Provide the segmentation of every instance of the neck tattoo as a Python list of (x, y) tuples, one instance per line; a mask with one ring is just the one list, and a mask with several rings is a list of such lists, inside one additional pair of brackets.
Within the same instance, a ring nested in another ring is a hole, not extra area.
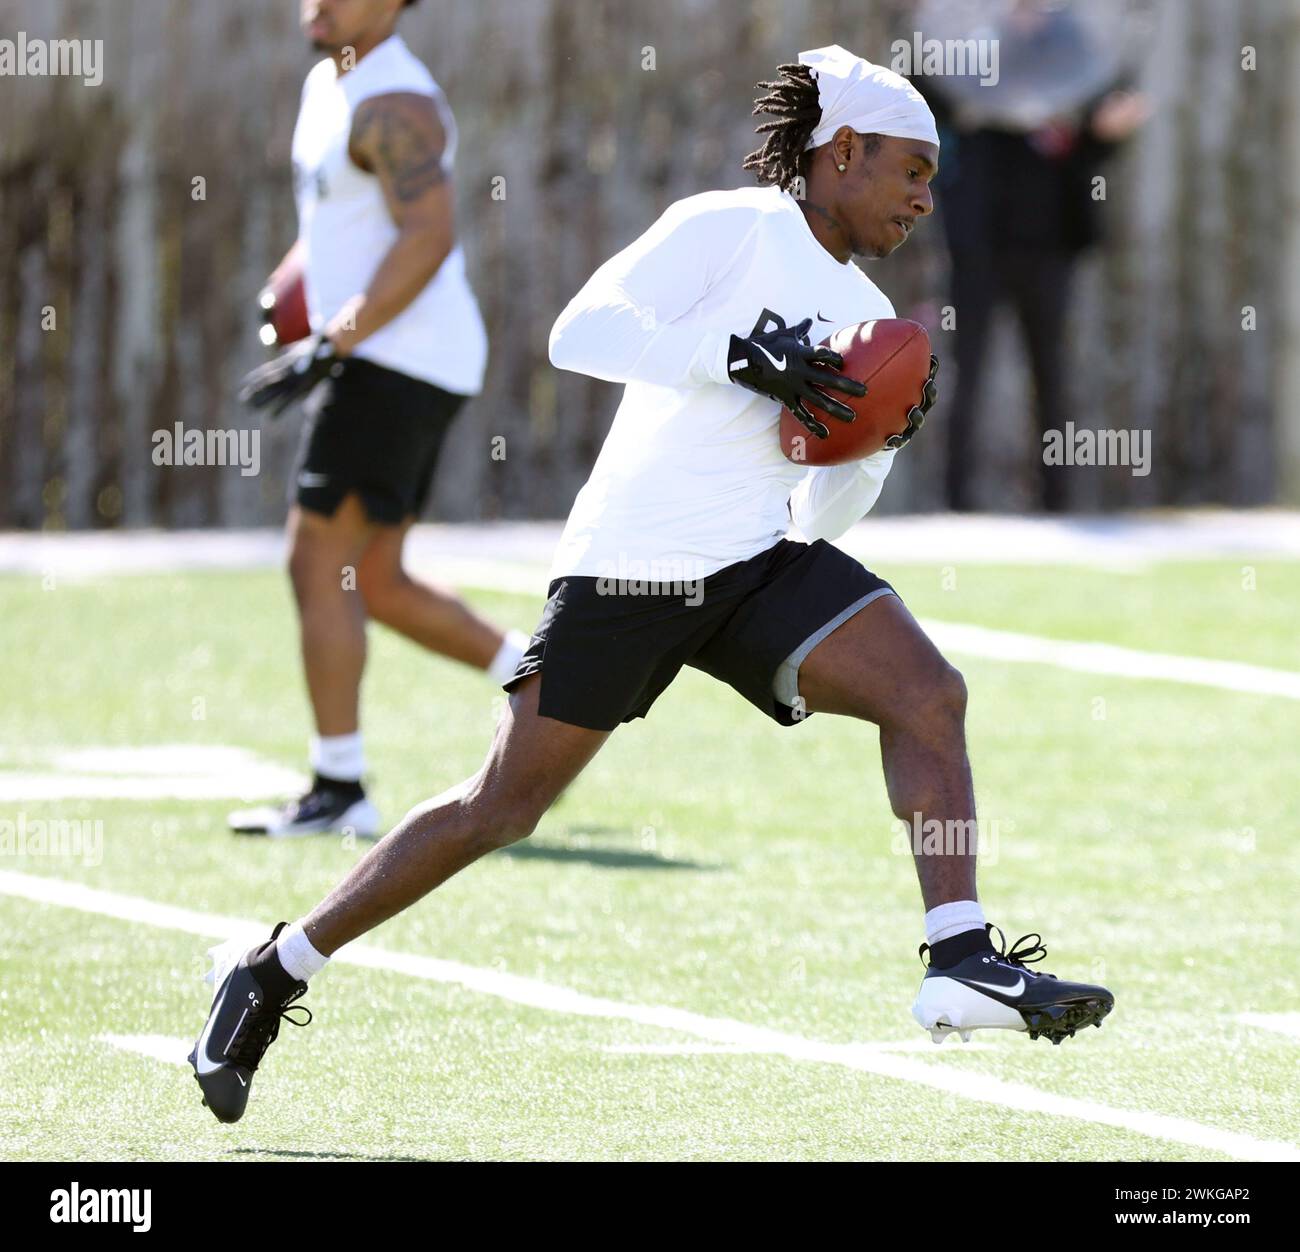
[(818, 214), (834, 233), (830, 241), (833, 244), (842, 244), (845, 239), (845, 232), (841, 223), (829, 210), (822, 206), (808, 201), (802, 201), (801, 206), (806, 215)]

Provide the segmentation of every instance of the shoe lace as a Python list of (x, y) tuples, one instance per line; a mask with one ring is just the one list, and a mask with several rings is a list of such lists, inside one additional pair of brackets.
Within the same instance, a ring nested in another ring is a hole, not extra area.
[[(226, 1050), (227, 1058), (251, 1072), (255, 1072), (269, 1046), (277, 1038), (282, 1020), (298, 1027), (307, 1026), (312, 1020), (312, 1013), (306, 1006), (292, 1004), (308, 990), (306, 983), (299, 983), (285, 1000), (278, 1005), (261, 1007), (250, 1011)], [(295, 1008), (307, 1016), (301, 1019), (292, 1015)]]
[[(1041, 940), (1041, 935), (1036, 932), (1032, 932), (1019, 938), (1008, 952), (1005, 934), (997, 927), (990, 923), (986, 926), (990, 932), (996, 930), (999, 938), (999, 959), (1023, 968), (1029, 964), (1042, 961), (1048, 952)], [(1043, 977), (1056, 977), (1043, 971), (1038, 971)]]
[[(1041, 940), (1041, 935), (1036, 932), (1023, 936), (1007, 951), (1005, 932), (991, 923), (985, 923), (986, 933), (996, 931), (999, 938), (999, 948), (996, 953), (1000, 959), (1024, 968), (1027, 964), (1039, 962), (1046, 956), (1047, 951)], [(925, 960), (925, 953), (931, 949), (931, 945), (923, 942), (918, 949), (918, 956), (924, 965), (928, 964)], [(1045, 975), (1051, 978), (1055, 975)]]

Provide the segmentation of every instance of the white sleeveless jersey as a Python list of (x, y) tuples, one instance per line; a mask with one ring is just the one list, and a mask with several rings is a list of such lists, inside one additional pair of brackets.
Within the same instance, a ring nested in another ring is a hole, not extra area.
[[(399, 36), (393, 34), (340, 76), (331, 58), (320, 61), (306, 77), (292, 147), (300, 242), (305, 250), (305, 284), (311, 327), (318, 332), (350, 298), (365, 291), (398, 233), (386, 207), (379, 178), (358, 168), (347, 154), (354, 110), (364, 99), (399, 92), (426, 94), (435, 100), (446, 135), (443, 169), (450, 175), (456, 147), (455, 121), (440, 87)], [(466, 276), (463, 252), (457, 243), (421, 293), (398, 316), (355, 347), (356, 356), (462, 395), (480, 391), (487, 357), (487, 339), (480, 313)]]

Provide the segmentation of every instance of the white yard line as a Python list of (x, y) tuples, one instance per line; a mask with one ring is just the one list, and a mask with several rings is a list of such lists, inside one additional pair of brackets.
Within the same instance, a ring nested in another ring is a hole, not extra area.
[(1245, 1024), (1284, 1035), (1296, 1040), (1300, 1040), (1300, 1012), (1290, 1012), (1271, 1014), (1248, 1012), (1237, 1015), (1237, 1020)]
[(168, 1064), (182, 1066), (187, 1065), (187, 1057), (194, 1041), (160, 1035), (127, 1035), (103, 1034), (95, 1037), (97, 1041), (105, 1043), (117, 1049)]
[(223, 778), (176, 778), (134, 777), (114, 778), (101, 775), (0, 771), (0, 802), (47, 802), (77, 799), (148, 800), (249, 800), (301, 793), (305, 782), (303, 772), (274, 768)]
[(940, 650), (1004, 661), (1050, 665), (1074, 671), (1136, 679), (1171, 681), (1238, 692), (1300, 699), (1300, 672), (1269, 668), (1243, 663), (1150, 652), (1106, 644), (1059, 640), (925, 618), (920, 623)]
[(92, 747), (0, 755), (0, 802), (49, 801), (89, 798), (143, 800), (253, 799), (297, 793), (306, 781), (302, 773), (264, 759), (249, 750), (225, 745), (165, 744), (127, 747)]
[[(1224, 1154), (1238, 1159), (1300, 1161), (1300, 1144), (1259, 1139), (1180, 1118), (1108, 1106), (1088, 1100), (1060, 1096), (1020, 1084), (883, 1053), (872, 1046), (823, 1043), (786, 1032), (666, 1006), (640, 1005), (592, 996), (535, 979), (431, 957), (394, 952), (355, 943), (336, 956), (336, 963), (398, 973), (434, 982), (455, 985), (513, 1003), (550, 1012), (626, 1021), (685, 1034), (700, 1040), (800, 1061), (836, 1065), (961, 1096), (975, 1101), (1031, 1113), (1067, 1117)], [(250, 940), (265, 934), (264, 924), (208, 914), (47, 877), (0, 871), (0, 894), (205, 937), (249, 936)]]
[[(642, 1056), (675, 1056), (721, 1054), (744, 1055), (764, 1054), (766, 1050), (735, 1044), (699, 1043), (652, 1044), (617, 1044), (604, 1046), (601, 1050), (607, 1053)], [(887, 1043), (856, 1044), (852, 1047), (863, 1055), (905, 1052), (923, 1052), (936, 1056), (934, 1044), (926, 1037), (911, 1040)], [(959, 1050), (963, 1053), (979, 1051), (995, 1053), (999, 1049), (993, 1044), (971, 1042), (959, 1044)]]

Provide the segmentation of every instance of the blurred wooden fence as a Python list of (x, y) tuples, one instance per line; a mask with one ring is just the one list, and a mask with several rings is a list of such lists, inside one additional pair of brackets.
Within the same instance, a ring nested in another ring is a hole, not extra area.
[[(262, 359), (252, 301), (262, 279), (295, 235), (287, 152), (302, 78), (314, 59), (296, 29), (296, 0), (0, 0), (0, 37), (103, 39), (104, 81), (0, 76), (0, 527), (249, 525), (280, 521), (298, 419), (264, 427), (258, 476), (230, 467), (156, 467), (151, 460), (155, 430), (255, 425), (232, 397), (240, 373)], [(462, 131), (457, 180), (460, 229), (493, 344), (489, 383), (449, 441), (431, 511), (442, 518), (563, 517), (599, 449), (618, 389), (550, 369), (544, 350), (552, 318), (598, 263), (642, 231), (671, 200), (706, 188), (744, 185), (739, 159), (752, 145), (752, 84), (802, 48), (835, 41), (886, 62), (890, 38), (911, 33), (916, 15), (908, 0), (865, 5), (859, 0), (426, 0), (403, 17), (402, 33), (448, 91)], [(1295, 403), (1276, 384), (1296, 362), (1300, 329), (1278, 256), (1298, 257), (1296, 215), (1278, 173), (1278, 143), (1296, 132), (1297, 86), (1282, 57), (1300, 46), (1292, 0), (1157, 0), (1143, 83), (1156, 100), (1156, 117), (1109, 175), (1109, 244), (1086, 263), (1072, 324), (1079, 424), (1154, 430), (1154, 471), (1146, 478), (1097, 469), (1076, 482), (1076, 503), (1089, 509), (1190, 501), (1257, 502), (1274, 498), (1279, 447), (1297, 448)], [(980, 495), (987, 507), (1017, 509), (1027, 500), (1030, 443), (1024, 360), (1006, 335), (997, 338)], [(905, 249), (869, 270), (904, 315), (938, 309), (947, 297), (941, 231), (931, 224)], [(900, 461), (881, 509), (936, 508), (944, 454), (940, 438), (920, 438)], [(1259, 69), (1242, 72), (1241, 47), (1258, 48)], [(1257, 330), (1241, 329), (1244, 305), (1256, 308)], [(505, 460), (489, 455), (494, 435), (506, 436)], [(493, 178), (505, 178), (505, 200), (492, 198)]]

